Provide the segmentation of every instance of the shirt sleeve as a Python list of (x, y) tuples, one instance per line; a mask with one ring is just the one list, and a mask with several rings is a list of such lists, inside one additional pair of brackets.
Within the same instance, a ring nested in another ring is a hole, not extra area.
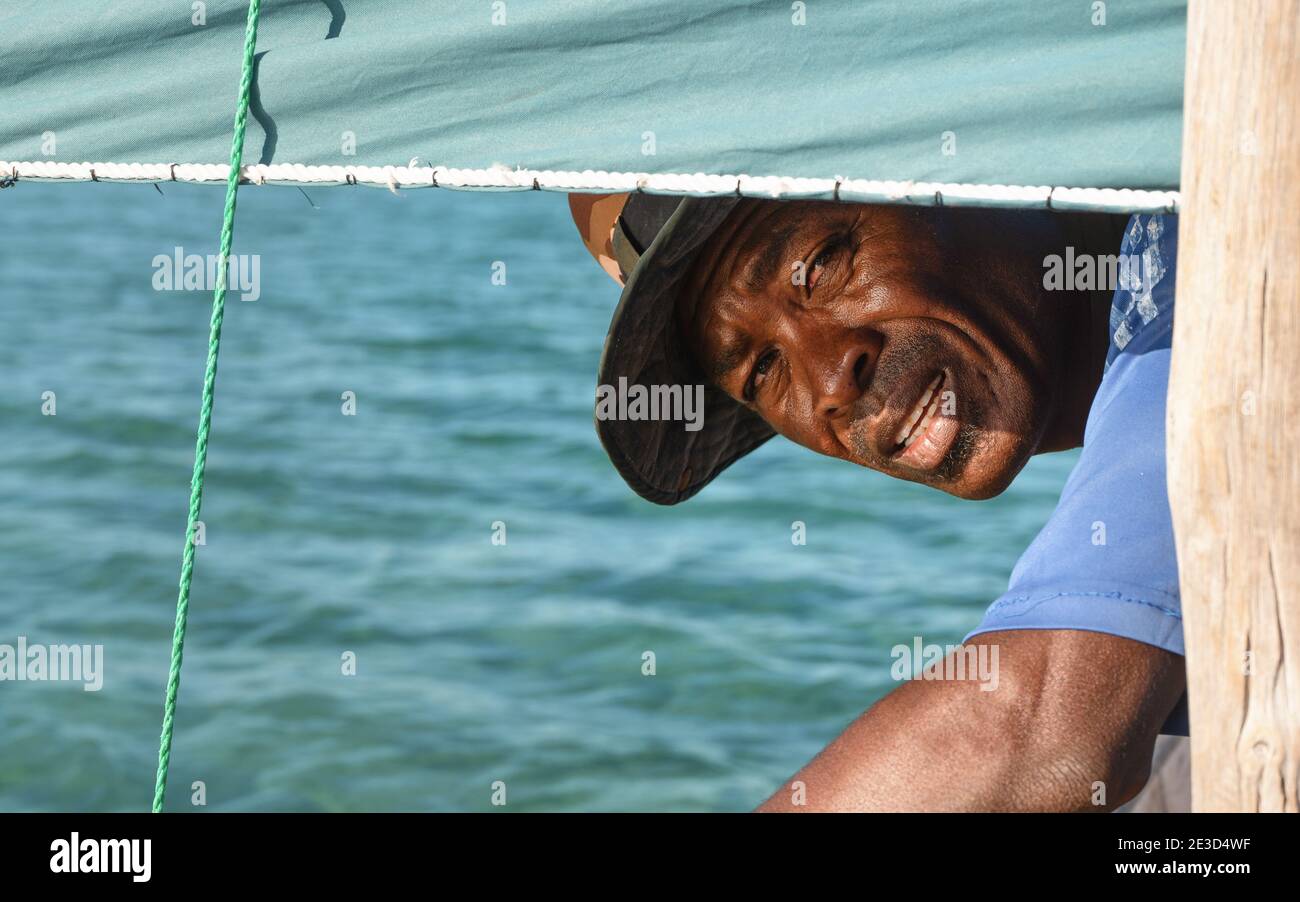
[[(966, 639), (988, 632), (1023, 629), (1079, 629), (1124, 637), (1185, 655), (1175, 546), (1166, 483), (1165, 448), (1165, 405), (1172, 331), (1172, 284), (1163, 287), (1170, 297), (1112, 359), (1090, 411), (1082, 454), (1065, 487), (1054, 514), (1015, 566), (1007, 591), (992, 603), (978, 626)], [(1187, 734), (1185, 696), (1161, 732)]]

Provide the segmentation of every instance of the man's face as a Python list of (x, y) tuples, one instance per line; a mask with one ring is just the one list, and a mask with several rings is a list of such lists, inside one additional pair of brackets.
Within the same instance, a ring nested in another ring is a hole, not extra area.
[(1057, 384), (1063, 319), (1042, 297), (1042, 259), (1060, 237), (1048, 214), (831, 204), (748, 201), (739, 205), (696, 260), (686, 298), (677, 309), (678, 324), (709, 378), (732, 397), (757, 411), (778, 433), (813, 450), (966, 498), (987, 498), (1002, 492), (1036, 449), (1047, 425)]

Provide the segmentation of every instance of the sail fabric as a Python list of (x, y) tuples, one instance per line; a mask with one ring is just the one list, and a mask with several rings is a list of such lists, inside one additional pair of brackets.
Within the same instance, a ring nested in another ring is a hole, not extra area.
[[(729, 0), (264, 0), (245, 163), (671, 173), (1173, 191), (1178, 183), (1185, 34), (1184, 0), (824, 0), (756, 2)], [(80, 0), (0, 1), (0, 161), (225, 164), (238, 82), (246, 5), (240, 0), (145, 0), (91, 4)]]

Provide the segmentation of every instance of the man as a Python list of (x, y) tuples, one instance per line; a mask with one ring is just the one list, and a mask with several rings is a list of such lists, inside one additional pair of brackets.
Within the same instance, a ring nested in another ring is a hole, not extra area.
[[(598, 404), (597, 431), (614, 465), (637, 494), (662, 505), (684, 502), (733, 462), (778, 433), (815, 451), (973, 500), (997, 496), (1035, 453), (1085, 447), (1057, 508), (967, 642), (998, 647), (996, 691), (972, 679), (912, 680), (876, 703), (761, 807), (765, 810), (1107, 810), (1131, 798), (1146, 782), (1158, 733), (1186, 733), (1185, 675), (1176, 564), (1165, 484), (1164, 411), (1172, 323), (1177, 217), (1154, 215), (1128, 217), (719, 198), (669, 198), (638, 195), (571, 196), (572, 212), (589, 250), (624, 287), (600, 364), (601, 386), (703, 386), (703, 419), (693, 431), (676, 419)], [(1094, 283), (1114, 267), (1116, 284)]]

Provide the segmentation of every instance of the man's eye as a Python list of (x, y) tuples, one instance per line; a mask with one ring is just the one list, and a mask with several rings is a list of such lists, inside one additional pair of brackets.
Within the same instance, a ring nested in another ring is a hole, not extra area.
[(814, 287), (820, 279), (824, 267), (829, 263), (830, 257), (829, 249), (820, 253), (813, 261), (810, 270), (808, 282), (810, 288)]
[(764, 378), (776, 362), (778, 353), (774, 348), (762, 354), (756, 361), (744, 391), (746, 401), (752, 402)]
[(842, 247), (841, 239), (836, 239), (819, 252), (809, 266), (807, 284), (810, 292), (820, 280), (826, 269), (834, 260), (835, 256)]

